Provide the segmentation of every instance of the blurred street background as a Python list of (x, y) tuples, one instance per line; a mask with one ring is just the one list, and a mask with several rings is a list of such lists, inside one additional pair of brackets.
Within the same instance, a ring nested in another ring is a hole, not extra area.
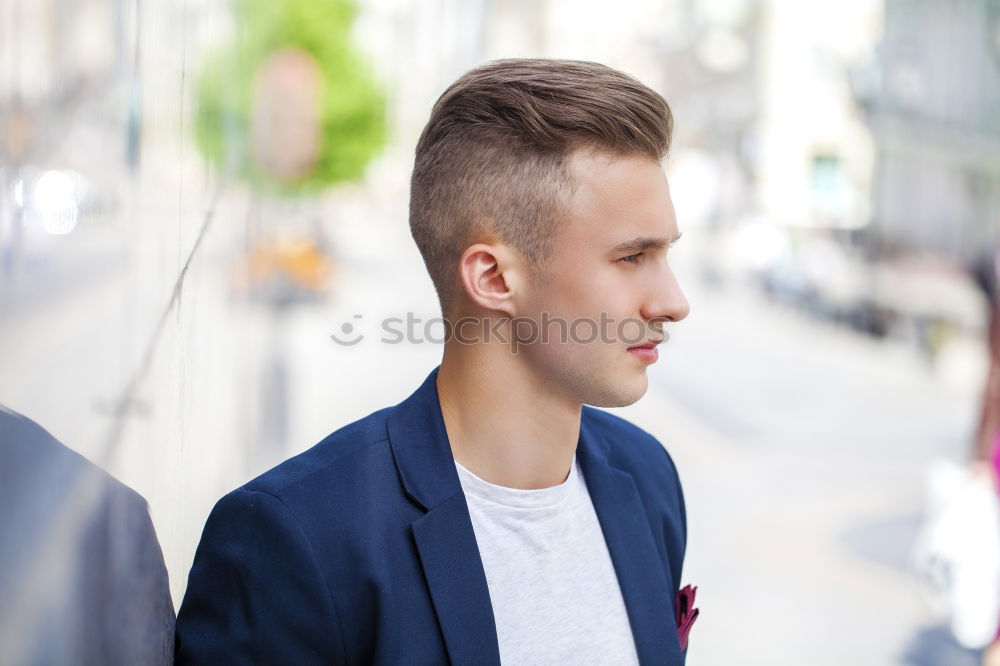
[[(659, 437), (678, 463), (687, 498), (690, 536), (683, 582), (697, 585), (701, 617), (692, 632), (689, 665), (977, 665), (977, 653), (958, 647), (926, 601), (908, 560), (925, 512), (925, 474), (937, 457), (964, 463), (971, 455), (987, 364), (986, 325), (1000, 212), (1000, 0), (630, 0), (616, 4), (591, 0), (242, 0), (0, 0), (0, 403), (27, 416), (146, 496), (166, 560), (174, 603), (179, 605), (204, 520), (220, 496), (350, 421), (405, 398), (440, 360), (437, 300), (407, 226), (408, 181), (416, 139), (437, 96), (461, 73), (494, 57), (535, 56), (591, 59), (624, 70), (661, 92), (674, 111), (676, 132), (666, 165), (684, 239), (671, 252), (693, 311), (671, 329), (644, 399), (619, 412)], [(380, 321), (418, 316), (423, 342), (380, 342)]]

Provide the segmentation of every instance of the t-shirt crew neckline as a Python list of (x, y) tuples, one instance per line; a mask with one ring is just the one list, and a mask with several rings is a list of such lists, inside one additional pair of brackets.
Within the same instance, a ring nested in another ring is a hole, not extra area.
[(566, 481), (552, 487), (537, 489), (519, 489), (493, 484), (479, 477), (455, 460), (455, 464), (462, 482), (463, 489), (481, 499), (511, 508), (526, 509), (539, 509), (556, 507), (564, 503), (577, 480), (579, 472), (575, 453)]

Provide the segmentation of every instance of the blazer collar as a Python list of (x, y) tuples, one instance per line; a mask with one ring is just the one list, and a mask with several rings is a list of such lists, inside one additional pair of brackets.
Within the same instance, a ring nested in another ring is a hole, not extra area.
[[(427, 512), (410, 525), (451, 661), (455, 664), (500, 664), (495, 622), (486, 579), (465, 498), (457, 473), (440, 406), (436, 384), (437, 366), (414, 393), (394, 408), (386, 419), (391, 448), (406, 494)], [(631, 475), (608, 463), (609, 444), (593, 425), (585, 406), (576, 454), (607, 544), (628, 614), (641, 664), (683, 664), (674, 617), (672, 587), (653, 540), (644, 508)]]
[(435, 367), (419, 387), (406, 399), (395, 407), (387, 417), (387, 428), (391, 448), (407, 495), (424, 509), (430, 511), (460, 491), (461, 486), (457, 473), (440, 406), (436, 384), (439, 367)]

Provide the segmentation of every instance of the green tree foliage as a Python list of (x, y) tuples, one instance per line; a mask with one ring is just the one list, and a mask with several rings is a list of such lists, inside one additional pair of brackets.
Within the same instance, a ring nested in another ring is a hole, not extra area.
[[(385, 96), (369, 71), (352, 49), (350, 30), (356, 11), (351, 0), (240, 0), (237, 5), (236, 39), (209, 59), (198, 80), (195, 131), (197, 145), (210, 162), (262, 188), (288, 195), (308, 194), (334, 184), (359, 178), (370, 160), (386, 140)], [(295, 182), (277, 182), (256, 166), (251, 158), (250, 139), (254, 74), (260, 65), (276, 51), (289, 47), (301, 49), (313, 58), (323, 75), (319, 95), (320, 146), (316, 163), (309, 174)]]

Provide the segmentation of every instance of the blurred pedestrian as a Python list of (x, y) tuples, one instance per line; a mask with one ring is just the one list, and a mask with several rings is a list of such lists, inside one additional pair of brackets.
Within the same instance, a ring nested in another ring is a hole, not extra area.
[(988, 336), (989, 364), (986, 381), (982, 394), (982, 401), (974, 451), (974, 460), (983, 472), (987, 466), (995, 472), (1000, 471), (1000, 407), (1000, 288), (1000, 244), (994, 252), (983, 256), (973, 269), (973, 275), (986, 296), (988, 311)]
[[(982, 400), (973, 456), (973, 467), (976, 474), (990, 478), (996, 488), (1000, 491), (1000, 398), (1000, 288), (1000, 245), (996, 245), (993, 253), (985, 256), (974, 269), (974, 276), (988, 298), (988, 337), (989, 363), (985, 385), (982, 394)], [(983, 666), (1000, 666), (1000, 626), (998, 626), (997, 638), (983, 653)]]
[(0, 600), (0, 664), (158, 665), (172, 663), (174, 613), (163, 556), (143, 497), (68, 448), (34, 422), (0, 405)]

